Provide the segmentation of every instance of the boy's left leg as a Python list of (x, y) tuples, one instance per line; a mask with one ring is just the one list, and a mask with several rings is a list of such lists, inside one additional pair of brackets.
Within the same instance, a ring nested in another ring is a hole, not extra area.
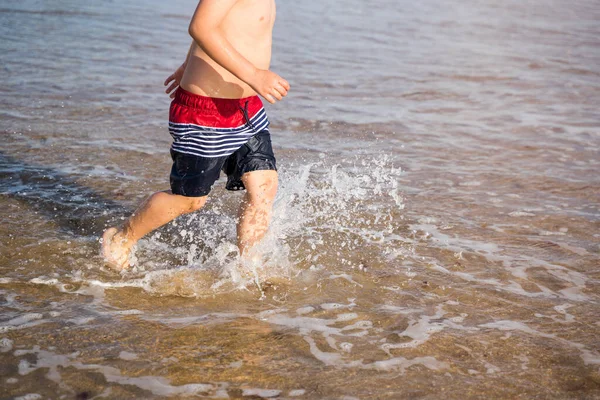
[(169, 190), (155, 193), (146, 199), (130, 217), (121, 229), (113, 227), (106, 230), (102, 237), (101, 253), (109, 266), (114, 269), (121, 270), (129, 266), (128, 261), (132, 246), (142, 237), (163, 225), (184, 214), (196, 211), (203, 207), (207, 200), (207, 196), (195, 197), (188, 197), (174, 194)]
[(268, 229), (271, 219), (273, 203), (277, 192), (278, 182), (278, 174), (276, 170), (258, 170), (244, 173), (241, 178), (246, 190), (246, 195), (241, 207), (239, 221), (237, 227), (237, 238), (239, 250), (242, 256), (263, 238)]

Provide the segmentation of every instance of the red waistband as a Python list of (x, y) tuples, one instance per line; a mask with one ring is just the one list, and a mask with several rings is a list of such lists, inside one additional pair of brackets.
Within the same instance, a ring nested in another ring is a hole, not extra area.
[(181, 88), (178, 88), (170, 107), (169, 122), (177, 124), (193, 124), (203, 126), (221, 128), (236, 128), (245, 124), (259, 112), (263, 107), (263, 103), (257, 95), (238, 99), (212, 98), (191, 93)]
[(243, 98), (232, 99), (228, 98), (214, 98), (200, 95), (189, 92), (179, 87), (175, 94), (174, 102), (178, 104), (204, 111), (216, 111), (221, 114), (227, 114), (231, 112), (246, 108), (250, 116), (250, 117), (260, 110), (263, 106), (262, 102), (257, 95)]

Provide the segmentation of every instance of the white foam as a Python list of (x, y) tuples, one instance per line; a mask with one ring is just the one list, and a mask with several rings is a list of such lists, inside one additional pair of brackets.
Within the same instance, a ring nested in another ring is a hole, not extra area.
[[(304, 336), (304, 340), (309, 344), (310, 351), (314, 357), (326, 365), (331, 366), (345, 366), (346, 364), (342, 361), (342, 357), (339, 353), (335, 352), (325, 352), (320, 350), (316, 344), (313, 338), (309, 336)], [(352, 366), (357, 366), (359, 362), (354, 362)]]
[(566, 323), (570, 323), (575, 322), (575, 318), (573, 314), (569, 314), (566, 310), (574, 305), (567, 303), (557, 306), (556, 305), (553, 309), (560, 313), (564, 315), (564, 320), (561, 320), (557, 318), (552, 318), (555, 320), (559, 322)]
[(247, 388), (249, 389), (243, 389), (242, 392), (242, 396), (247, 397), (254, 396), (262, 398), (271, 398), (279, 396), (279, 395), (283, 391), (279, 390), (269, 389)]
[(93, 317), (78, 317), (69, 319), (65, 320), (76, 325), (82, 325), (87, 324), (95, 320), (97, 318)]
[(494, 365), (486, 361), (484, 361), (484, 365), (486, 369), (486, 373), (489, 374), (495, 374), (502, 371), (501, 370), (501, 369)]
[(297, 314), (302, 315), (310, 313), (314, 311), (315, 309), (314, 307), (310, 306), (305, 306), (307, 307), (302, 307), (297, 309), (296, 312)]
[(13, 349), (14, 343), (11, 339), (7, 338), (2, 338), (0, 341), (0, 352), (5, 353), (10, 351)]
[(163, 315), (152, 315), (144, 314), (141, 318), (148, 321), (158, 322), (170, 326), (186, 326), (198, 324), (207, 324), (213, 322), (217, 322), (222, 323), (234, 320), (240, 318), (251, 318), (252, 315), (232, 313), (209, 313), (203, 315), (184, 317), (171, 317)]
[(282, 314), (277, 314), (262, 318), (272, 324), (285, 326), (289, 328), (295, 328), (301, 331), (302, 333), (319, 332), (326, 334), (340, 333), (340, 329), (328, 326), (336, 323), (338, 319), (333, 319), (329, 320), (325, 319), (306, 317), (300, 316), (296, 317), (292, 317)]
[[(270, 310), (271, 312), (260, 313), (260, 318), (272, 324), (284, 326), (288, 328), (297, 329), (299, 333), (309, 345), (310, 352), (317, 359), (326, 365), (342, 368), (356, 368), (380, 370), (396, 370), (402, 373), (412, 365), (420, 364), (433, 370), (447, 368), (447, 364), (438, 361), (433, 357), (418, 357), (411, 360), (401, 357), (392, 357), (388, 349), (389, 359), (366, 363), (361, 360), (345, 360), (351, 355), (354, 343), (345, 340), (338, 344), (336, 338), (343, 337), (357, 338), (366, 337), (373, 328), (373, 323), (368, 320), (360, 320), (342, 327), (333, 327), (332, 325), (342, 322), (353, 321), (359, 317), (357, 313), (342, 313), (331, 319), (326, 319), (302, 316), (302, 315), (291, 316), (280, 310)], [(441, 329), (436, 322), (430, 321), (445, 315), (440, 305), (437, 312), (434, 316), (425, 316), (418, 322), (412, 323), (403, 334), (413, 337), (412, 345), (417, 345), (424, 342), (433, 334)], [(319, 348), (313, 337), (314, 334), (321, 334), (331, 351), (326, 351)], [(349, 304), (323, 307), (329, 311), (356, 305), (352, 298)], [(459, 329), (468, 329), (459, 326), (447, 320), (446, 325)], [(421, 310), (410, 310), (409, 314)], [(406, 308), (399, 311), (407, 311)]]
[[(363, 336), (367, 334), (368, 334), (368, 330), (369, 330), (373, 327), (373, 323), (370, 321), (366, 320), (362, 320), (353, 324), (345, 326), (346, 327), (341, 328), (342, 333), (343, 332), (348, 331), (358, 330), (361, 332), (354, 333), (350, 335), (354, 336)], [(336, 321), (340, 321), (340, 319), (336, 319)], [(355, 318), (357, 317), (356, 315)]]
[(21, 396), (15, 397), (14, 400), (38, 400), (42, 399), (42, 396), (36, 393), (31, 393)]
[(121, 351), (119, 354), (119, 358), (121, 359), (130, 361), (131, 360), (135, 360), (138, 358), (137, 354), (125, 351)]
[(39, 284), (53, 286), (58, 285), (59, 283), (58, 279), (54, 278), (50, 278), (38, 277), (36, 278), (32, 278), (29, 282), (33, 284)]
[(552, 231), (542, 230), (537, 233), (541, 236), (565, 236), (566, 234), (565, 232), (557, 231)]
[(39, 313), (27, 313), (4, 322), (0, 324), (0, 332), (6, 332), (14, 330), (18, 330), (27, 328), (35, 326), (49, 322), (48, 320), (43, 319), (43, 314)]
[(41, 319), (43, 318), (43, 314), (39, 313), (28, 313), (12, 319), (3, 323), (2, 325), (16, 326), (25, 324), (32, 321)]
[(355, 304), (350, 304), (346, 305), (337, 303), (325, 303), (320, 305), (320, 307), (324, 310), (329, 310), (345, 308), (351, 308), (355, 306)]
[(580, 352), (583, 360), (586, 365), (592, 364), (596, 365), (600, 364), (600, 354), (589, 349), (583, 344), (567, 340), (553, 334), (544, 333), (536, 330), (521, 322), (506, 320), (501, 320), (481, 325), (478, 327), (498, 329), (502, 331), (520, 331), (532, 335), (555, 340), (569, 346), (577, 348)]
[(521, 211), (516, 211), (508, 214), (509, 216), (514, 217), (528, 217), (535, 216), (535, 214), (529, 212)]
[(522, 254), (516, 259), (509, 255), (504, 254), (504, 250), (494, 243), (487, 243), (451, 236), (440, 232), (436, 226), (429, 224), (421, 224), (419, 225), (411, 225), (412, 230), (426, 232), (432, 242), (446, 249), (456, 252), (473, 251), (490, 261), (501, 265), (514, 276), (521, 279), (528, 279), (527, 270), (531, 268), (543, 268), (551, 275), (570, 284), (572, 286), (555, 292), (537, 282), (533, 282), (540, 291), (534, 292), (527, 292), (518, 282), (512, 281), (506, 283), (494, 278), (478, 278), (476, 274), (465, 271), (452, 271), (437, 264), (435, 259), (431, 263), (434, 270), (455, 276), (463, 280), (489, 286), (493, 286), (501, 290), (522, 296), (534, 298), (538, 297), (547, 298), (561, 297), (573, 301), (589, 301), (589, 296), (583, 292), (589, 279), (585, 274), (570, 269), (561, 265), (551, 263), (547, 261)]
[(482, 184), (480, 181), (468, 181), (464, 182), (460, 182), (459, 185), (460, 186), (472, 187), (479, 186)]
[(329, 277), (329, 279), (340, 279), (338, 278), (344, 279), (349, 282), (357, 286), (362, 287), (363, 287), (363, 285), (353, 280), (352, 276), (348, 274), (331, 274)]
[(200, 383), (194, 383), (176, 386), (170, 384), (169, 380), (163, 377), (157, 376), (140, 376), (134, 377), (124, 376), (119, 369), (110, 366), (94, 364), (85, 364), (74, 360), (79, 354), (62, 355), (43, 350), (36, 346), (31, 350), (21, 350), (15, 351), (15, 356), (21, 356), (27, 354), (33, 354), (37, 356), (37, 360), (35, 364), (31, 364), (25, 360), (21, 360), (19, 366), (19, 375), (26, 375), (41, 368), (47, 368), (48, 370), (46, 377), (55, 382), (64, 385), (61, 381), (61, 376), (59, 371), (59, 367), (64, 368), (73, 367), (80, 370), (89, 370), (101, 373), (108, 382), (124, 385), (132, 385), (148, 391), (157, 396), (184, 396), (216, 394), (223, 388), (223, 384), (219, 385)]
[(443, 369), (448, 369), (449, 367), (448, 363), (441, 362), (430, 356), (425, 357), (416, 357), (412, 359), (407, 359), (403, 357), (399, 357), (391, 358), (387, 360), (377, 361), (370, 364), (363, 365), (362, 368), (369, 369), (373, 369), (382, 371), (397, 370), (402, 374), (410, 367), (414, 365), (422, 365), (431, 370), (437, 371)]
[(351, 343), (347, 342), (343, 342), (339, 344), (339, 348), (343, 351), (347, 353), (350, 353), (354, 345)]
[(423, 309), (411, 308), (389, 305), (381, 305), (377, 307), (378, 312), (379, 311), (388, 312), (394, 314), (408, 315), (409, 314), (419, 313), (423, 312)]
[(354, 320), (354, 319), (358, 318), (358, 314), (354, 313), (343, 313), (337, 315), (336, 319), (338, 322)]
[(107, 314), (118, 315), (139, 315), (144, 314), (144, 312), (136, 309), (130, 309), (128, 310), (122, 310), (107, 312)]
[(422, 315), (416, 320), (413, 316), (409, 317), (409, 326), (403, 331), (395, 333), (401, 338), (407, 337), (413, 340), (400, 343), (384, 343), (379, 347), (390, 356), (392, 356), (391, 350), (395, 349), (414, 348), (420, 346), (429, 340), (433, 335), (442, 331), (446, 328), (458, 330), (475, 331), (479, 328), (471, 327), (465, 327), (457, 323), (463, 322), (467, 314), (462, 314), (458, 317), (448, 318), (443, 318), (446, 313), (443, 308), (441, 304), (436, 307), (436, 311), (434, 315)]

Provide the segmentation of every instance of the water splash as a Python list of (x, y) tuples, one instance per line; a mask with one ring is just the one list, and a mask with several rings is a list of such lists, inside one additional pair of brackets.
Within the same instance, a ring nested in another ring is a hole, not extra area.
[(323, 264), (349, 268), (363, 268), (367, 263), (364, 258), (371, 252), (381, 253), (381, 244), (391, 252), (397, 251), (396, 246), (384, 246), (395, 235), (401, 219), (400, 211), (404, 207), (399, 186), (400, 168), (395, 167), (388, 155), (372, 159), (342, 160), (335, 165), (322, 160), (297, 167), (291, 166), (280, 172), (280, 186), (274, 205), (273, 219), (269, 231), (246, 261), (241, 261), (235, 242), (235, 229), (236, 219), (230, 212), (232, 198), (210, 202), (205, 210), (179, 219), (172, 223), (166, 235), (162, 230), (139, 242), (137, 253), (138, 264), (125, 275), (126, 279), (138, 279), (141, 287), (150, 292), (163, 295), (200, 296), (239, 289), (257, 287), (262, 296), (264, 282), (289, 280), (308, 269), (321, 269)]

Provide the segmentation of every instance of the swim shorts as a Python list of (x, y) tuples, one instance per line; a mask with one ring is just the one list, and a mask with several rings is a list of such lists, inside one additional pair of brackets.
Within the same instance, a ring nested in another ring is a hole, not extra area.
[(171, 190), (175, 194), (191, 197), (207, 196), (220, 174), (221, 169), (228, 176), (226, 190), (245, 190), (241, 177), (245, 173), (258, 170), (276, 170), (276, 161), (273, 153), (269, 129), (269, 122), (261, 100), (256, 96), (238, 99), (212, 98), (194, 94), (178, 88), (170, 107), (169, 128), (173, 141), (170, 152), (173, 162), (170, 177)]

